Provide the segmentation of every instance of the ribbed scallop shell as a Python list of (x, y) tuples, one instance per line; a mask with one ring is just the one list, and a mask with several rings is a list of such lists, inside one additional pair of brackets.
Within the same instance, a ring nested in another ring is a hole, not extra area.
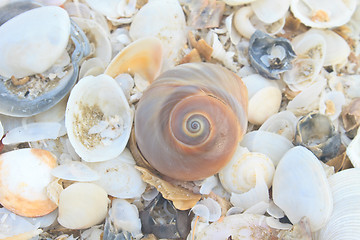
[(225, 68), (210, 63), (191, 63), (178, 66), (164, 73), (146, 90), (137, 107), (135, 118), (135, 136), (139, 149), (147, 161), (157, 170), (164, 175), (181, 180), (196, 180), (205, 178), (218, 172), (231, 158), (247, 127), (247, 90), (240, 78)]

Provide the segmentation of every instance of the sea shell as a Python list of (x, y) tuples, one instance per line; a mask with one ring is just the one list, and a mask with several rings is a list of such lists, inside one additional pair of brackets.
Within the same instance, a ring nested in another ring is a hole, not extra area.
[(17, 1), (11, 2), (7, 1), (3, 1), (0, 5), (1, 6), (0, 11), (0, 26), (6, 22), (10, 19), (22, 13), (32, 9), (37, 8), (42, 6), (41, 4), (37, 2), (23, 1)]
[(98, 180), (100, 177), (98, 173), (83, 163), (76, 161), (71, 161), (73, 162), (66, 163), (56, 167), (56, 168), (52, 169), (51, 174), (57, 178), (66, 180), (84, 182), (89, 182)]
[[(81, 30), (74, 22), (70, 22), (70, 18), (64, 10), (58, 7), (49, 6), (47, 7), (40, 7), (23, 13), (11, 19), (0, 27), (0, 31), (3, 36), (8, 36), (1, 39), (0, 44), (0, 75), (2, 75), (2, 81), (0, 81), (0, 88), (2, 93), (0, 97), (1, 104), (0, 113), (13, 116), (31, 116), (46, 110), (50, 108), (60, 101), (70, 90), (77, 80), (78, 66), (80, 60), (89, 53), (89, 47), (88, 42), (84, 34)], [(75, 47), (67, 52), (66, 48), (68, 44)], [(46, 82), (41, 79), (45, 77), (48, 81)], [(69, 54), (71, 54), (71, 63), (70, 61)], [(19, 39), (14, 42), (14, 38)], [(7, 79), (12, 77), (12, 80)]]
[(272, 79), (280, 79), (280, 73), (290, 70), (292, 68), (291, 61), (295, 58), (296, 54), (292, 48), (291, 44), (288, 39), (282, 38), (274, 38), (258, 30), (253, 33), (249, 42), (249, 54), (251, 65), (263, 76)]
[(313, 32), (309, 31), (295, 37), (292, 41), (292, 45), (297, 56), (297, 57), (293, 62), (293, 68), (283, 74), (283, 79), (290, 89), (295, 92), (303, 90), (314, 82), (319, 74), (324, 64), (325, 56), (327, 47), (326, 42), (323, 36)]
[(91, 183), (74, 183), (68, 187), (63, 190), (60, 195), (59, 204), (59, 211), (58, 222), (63, 226), (70, 229), (83, 229), (88, 228), (101, 222), (105, 219), (107, 212), (108, 204), (108, 200), (107, 194), (102, 188), (95, 184)]
[(317, 158), (310, 151), (303, 147), (298, 146), (289, 150), (280, 161), (275, 171), (272, 188), (272, 194), (274, 203), (282, 209), (293, 224), (298, 223), (302, 217), (306, 216), (309, 220), (312, 232), (316, 231), (323, 227), (329, 219), (332, 212), (333, 204), (333, 200), (329, 184), (323, 168)]
[(133, 119), (133, 110), (131, 109), (121, 88), (114, 79), (107, 75), (102, 74), (96, 77), (92, 76), (88, 76), (80, 80), (71, 91), (68, 102), (65, 117), (65, 123), (69, 139), (77, 154), (84, 160), (89, 162), (109, 160), (118, 156), (124, 149), (129, 138)]
[(347, 239), (354, 239), (358, 238), (360, 231), (359, 224), (360, 226), (360, 209), (357, 207), (360, 200), (360, 195), (359, 191), (360, 187), (360, 170), (357, 168), (342, 170), (328, 178), (334, 201), (333, 211), (329, 220), (325, 226), (324, 226), (312, 236), (314, 240), (324, 240)]
[(253, 74), (243, 78), (243, 80), (248, 90), (249, 96), (248, 115), (248, 119), (251, 124), (259, 125), (266, 121), (269, 117), (278, 112), (281, 103), (282, 97), (281, 91), (276, 83), (265, 78), (257, 74)]
[(251, 6), (257, 17), (262, 21), (269, 24), (275, 22), (279, 20), (285, 16), (290, 6), (291, 0), (275, 0), (277, 1), (271, 0), (257, 0), (253, 2), (252, 1)]
[(46, 215), (58, 207), (46, 196), (46, 186), (54, 179), (51, 175), (51, 171), (56, 165), (56, 158), (49, 152), (45, 150), (25, 148), (23, 149), (15, 150), (1, 154), (0, 159), (0, 203), (6, 208), (19, 215), (29, 217), (36, 217)]
[(273, 162), (276, 167), (278, 163), (283, 156), (289, 149), (293, 147), (293, 143), (286, 138), (278, 134), (270, 132), (264, 131), (251, 131), (245, 135), (243, 139), (240, 144), (242, 146), (248, 148), (249, 151), (262, 153), (269, 157)]
[(346, 150), (346, 153), (350, 160), (352, 164), (355, 168), (359, 168), (360, 166), (360, 136), (359, 131), (360, 133), (360, 129), (359, 127), (357, 133), (355, 137), (350, 143)]
[(294, 141), (296, 145), (301, 145), (307, 148), (311, 151), (320, 159), (325, 162), (330, 159), (336, 156), (340, 148), (341, 142), (340, 135), (331, 121), (327, 116), (316, 112), (312, 112), (307, 115), (300, 118), (296, 126), (295, 141)]
[(344, 128), (347, 133), (351, 138), (355, 137), (356, 133), (357, 130), (360, 124), (360, 98), (354, 98), (348, 105), (343, 108), (341, 113), (341, 117), (344, 127)]
[(343, 93), (338, 91), (329, 91), (331, 92), (326, 92), (321, 95), (319, 107), (319, 112), (326, 115), (333, 121), (337, 119), (340, 115), (342, 111), (343, 106), (345, 103), (345, 97)]
[(161, 173), (172, 178), (184, 180), (197, 180), (206, 178), (218, 172), (231, 158), (239, 142), (246, 130), (247, 122), (247, 90), (239, 77), (225, 68), (210, 63), (190, 63), (178, 66), (160, 75), (146, 91), (137, 106), (135, 117), (135, 136), (139, 149), (147, 161), (157, 170)]
[(223, 187), (229, 192), (240, 193), (246, 192), (255, 187), (258, 174), (265, 181), (268, 188), (270, 187), (272, 182), (273, 176), (275, 169), (274, 165), (270, 158), (263, 154), (254, 152), (249, 152), (247, 148), (239, 146), (238, 147), (230, 162), (219, 172), (219, 178)]
[(165, 70), (170, 67), (175, 65), (180, 59), (180, 52), (186, 42), (186, 27), (185, 16), (181, 7), (177, 0), (152, 0), (143, 6), (135, 16), (130, 26), (129, 34), (133, 40), (136, 40), (145, 37), (153, 36), (159, 38), (163, 45), (164, 49), (163, 53)]
[(120, 74), (125, 73), (129, 73), (133, 75), (138, 74), (144, 79), (151, 83), (160, 73), (162, 67), (163, 57), (163, 47), (161, 42), (158, 38), (152, 37), (145, 37), (135, 41), (120, 51), (112, 60), (106, 69), (104, 73), (114, 78)]
[(316, 28), (328, 28), (337, 27), (346, 24), (350, 19), (356, 8), (357, 4), (357, 0), (342, 1), (344, 0), (330, 0), (332, 1), (320, 0), (312, 1), (310, 2), (306, 0), (295, 0), (291, 2), (291, 10), (295, 17), (301, 21), (305, 25)]
[(4, 135), (4, 128), (0, 120), (0, 138), (2, 139)]
[(280, 112), (275, 114), (270, 117), (263, 123), (259, 129), (261, 131), (266, 131), (276, 133), (287, 138), (288, 140), (292, 142), (295, 136), (296, 126), (298, 120), (297, 118), (292, 112), (288, 111), (282, 111)]
[(146, 184), (142, 181), (141, 177), (141, 173), (135, 168), (135, 162), (129, 150), (126, 147), (123, 152), (117, 157), (113, 159), (102, 162), (94, 163), (89, 164), (90, 167), (98, 173), (100, 178), (96, 181), (94, 183), (100, 186), (110, 195), (114, 197), (121, 198), (139, 198), (145, 190)]
[(224, 2), (228, 5), (232, 6), (236, 6), (241, 5), (255, 1), (257, 0), (223, 0), (223, 2)]
[(93, 9), (99, 12), (105, 16), (110, 19), (115, 19), (120, 17), (124, 17), (129, 15), (129, 10), (133, 8), (128, 7), (130, 9), (127, 9), (127, 7), (128, 1), (129, 3), (130, 1), (135, 9), (136, 1), (130, 0), (132, 1), (115, 0), (107, 1), (104, 5), (104, 1), (94, 0), (86, 0), (86, 3)]

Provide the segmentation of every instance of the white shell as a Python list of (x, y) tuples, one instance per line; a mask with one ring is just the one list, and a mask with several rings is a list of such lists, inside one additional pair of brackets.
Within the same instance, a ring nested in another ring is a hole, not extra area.
[(206, 222), (211, 221), (209, 222), (214, 222), (218, 220), (221, 216), (221, 207), (219, 203), (213, 199), (211, 198), (204, 198), (204, 199), (198, 202), (191, 210), (195, 215), (203, 218)]
[(343, 93), (338, 91), (329, 91), (331, 92), (326, 92), (321, 95), (319, 107), (319, 112), (326, 115), (333, 121), (337, 119), (340, 115), (341, 114), (343, 105), (345, 105), (345, 97)]
[(58, 222), (64, 227), (72, 229), (83, 229), (88, 228), (99, 223), (103, 221), (107, 215), (108, 201), (107, 193), (103, 189), (97, 185), (92, 183), (74, 183), (68, 187), (63, 190), (60, 195), (59, 204), (59, 213)]
[(350, 143), (346, 150), (346, 153), (350, 160), (352, 164), (355, 168), (360, 168), (360, 132), (360, 128), (359, 128), (355, 137)]
[(228, 5), (233, 6), (241, 5), (252, 2), (257, 1), (255, 0), (221, 0), (224, 2)]
[(98, 173), (83, 163), (76, 161), (71, 161), (73, 162), (66, 163), (59, 166), (51, 170), (52, 175), (58, 178), (66, 180), (87, 182), (94, 181), (98, 180), (100, 177)]
[(263, 178), (269, 188), (271, 185), (273, 176), (275, 169), (273, 162), (265, 155), (261, 153), (249, 152), (247, 148), (239, 146), (230, 161), (219, 173), (219, 178), (224, 188), (229, 192), (241, 193), (246, 192), (255, 187), (257, 180), (257, 175), (261, 176), (262, 180)]
[(295, 17), (298, 19), (304, 24), (311, 27), (320, 28), (328, 28), (337, 27), (346, 24), (350, 19), (356, 8), (357, 4), (357, 0), (350, 0), (346, 1), (342, 0), (317, 0), (313, 1), (303, 0), (293, 0), (291, 4), (291, 10)]
[(65, 123), (69, 139), (77, 154), (84, 160), (89, 162), (102, 161), (108, 160), (117, 157), (124, 149), (129, 139), (133, 118), (133, 110), (131, 109), (121, 88), (114, 79), (109, 76), (103, 74), (96, 77), (88, 76), (80, 80), (71, 91), (68, 102), (65, 117)]
[(164, 48), (164, 65), (165, 69), (174, 65), (180, 58), (180, 53), (186, 42), (186, 32), (187, 34), (185, 16), (181, 7), (177, 0), (153, 0), (145, 4), (134, 17), (132, 24), (131, 22), (129, 33), (132, 39), (135, 40), (145, 37), (154, 36), (160, 39)]
[(0, 120), (0, 138), (2, 138), (4, 134), (4, 129), (2, 124)]
[(81, 65), (79, 73), (79, 79), (90, 75), (95, 76), (97, 76), (105, 72), (105, 65), (106, 65), (103, 61), (103, 60), (98, 57), (94, 57), (87, 60), (84, 60), (82, 64)]
[(244, 82), (248, 90), (248, 96), (249, 100), (248, 109), (248, 119), (251, 124), (259, 125), (266, 121), (269, 117), (278, 112), (281, 103), (282, 95), (280, 90), (275, 82), (267, 79), (258, 74), (254, 74), (243, 78), (243, 82)]
[(275, 167), (278, 163), (283, 156), (289, 149), (293, 147), (293, 144), (286, 138), (278, 134), (270, 132), (262, 131), (252, 131), (244, 135), (243, 139), (240, 144), (242, 146), (248, 148), (249, 151), (262, 153), (269, 157), (272, 161)]
[(15, 213), (23, 216), (30, 217), (42, 216), (47, 214), (54, 210), (57, 206), (46, 196), (46, 186), (54, 179), (50, 172), (56, 165), (56, 158), (49, 152), (45, 150), (25, 148), (23, 149), (15, 150), (1, 154), (0, 157), (0, 203), (5, 207)]
[(141, 174), (135, 167), (135, 162), (129, 150), (125, 149), (119, 156), (113, 159), (107, 161), (88, 164), (94, 170), (100, 175), (100, 179), (94, 182), (100, 186), (110, 195), (114, 197), (121, 198), (136, 198), (140, 197), (145, 190), (146, 184), (142, 181)]
[(141, 222), (139, 217), (139, 213), (137, 207), (133, 204), (131, 204), (125, 200), (121, 199), (116, 199), (112, 201), (112, 206), (109, 211), (109, 215), (110, 219), (111, 220), (116, 231), (121, 232), (119, 231), (130, 232), (134, 238), (136, 236), (140, 234), (141, 234)]
[(344, 38), (343, 38), (339, 35), (333, 31), (331, 30), (315, 29), (313, 28), (309, 30), (309, 33), (315, 33), (319, 34), (325, 39), (326, 43), (326, 51), (324, 61), (324, 66), (344, 65), (348, 60), (348, 57), (350, 53), (350, 47)]
[(329, 184), (324, 170), (316, 156), (304, 147), (298, 146), (289, 150), (280, 161), (275, 171), (272, 189), (274, 203), (281, 208), (292, 223), (295, 224), (299, 222), (305, 215), (309, 220), (312, 231), (316, 231), (323, 227), (329, 219), (332, 212), (333, 204), (333, 200)]
[(66, 11), (60, 7), (50, 6), (36, 8), (21, 14), (11, 19), (0, 27), (0, 55), (0, 75), (4, 77), (9, 78), (14, 75), (15, 77), (20, 78), (30, 75), (43, 72), (50, 68), (63, 53), (68, 43), (70, 32), (70, 19)]
[(259, 129), (261, 131), (266, 131), (276, 133), (282, 136), (287, 138), (289, 141), (293, 141), (295, 134), (297, 121), (299, 120), (297, 118), (292, 112), (288, 111), (282, 111), (280, 112), (275, 114), (270, 117), (263, 123)]
[(251, 6), (257, 17), (262, 21), (269, 24), (277, 21), (284, 17), (288, 10), (290, 6), (291, 0), (258, 0), (251, 3)]
[(293, 68), (283, 74), (283, 79), (288, 86), (292, 91), (300, 91), (304, 89), (310, 85), (315, 81), (321, 70), (323, 66), (327, 47), (325, 39), (319, 34), (312, 32), (308, 31), (295, 37), (292, 41), (292, 44), (297, 57), (293, 63)]
[[(101, 0), (86, 0), (86, 3), (93, 9), (100, 12), (102, 14), (109, 18), (117, 18), (126, 16), (125, 9), (124, 10), (125, 4), (129, 1), (119, 0), (108, 0), (105, 2)], [(131, 1), (129, 2), (133, 2), (135, 1)]]
[(349, 239), (357, 239), (360, 234), (360, 210), (358, 206), (360, 199), (360, 169), (356, 168), (343, 170), (333, 175), (329, 178), (329, 182), (334, 200), (333, 212), (327, 224), (314, 234), (314, 240), (326, 240)]

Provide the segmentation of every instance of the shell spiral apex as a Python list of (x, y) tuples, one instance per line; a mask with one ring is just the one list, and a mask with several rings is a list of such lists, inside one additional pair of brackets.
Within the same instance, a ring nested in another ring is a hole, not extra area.
[(135, 115), (135, 136), (139, 149), (147, 161), (157, 170), (164, 175), (180, 180), (186, 181), (203, 179), (216, 173), (229, 162), (238, 144), (247, 129), (247, 106), (248, 102), (247, 89), (239, 77), (225, 68), (209, 63), (191, 63), (178, 66), (160, 75), (145, 92), (138, 105)]

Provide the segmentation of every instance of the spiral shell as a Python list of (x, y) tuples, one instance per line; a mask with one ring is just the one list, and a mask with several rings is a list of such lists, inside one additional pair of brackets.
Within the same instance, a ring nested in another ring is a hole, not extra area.
[(186, 181), (203, 179), (216, 173), (230, 161), (247, 127), (247, 90), (241, 79), (225, 68), (210, 63), (191, 63), (178, 66), (160, 75), (145, 92), (138, 105), (135, 115), (135, 136), (139, 149), (147, 161), (157, 170), (164, 175), (177, 179)]

